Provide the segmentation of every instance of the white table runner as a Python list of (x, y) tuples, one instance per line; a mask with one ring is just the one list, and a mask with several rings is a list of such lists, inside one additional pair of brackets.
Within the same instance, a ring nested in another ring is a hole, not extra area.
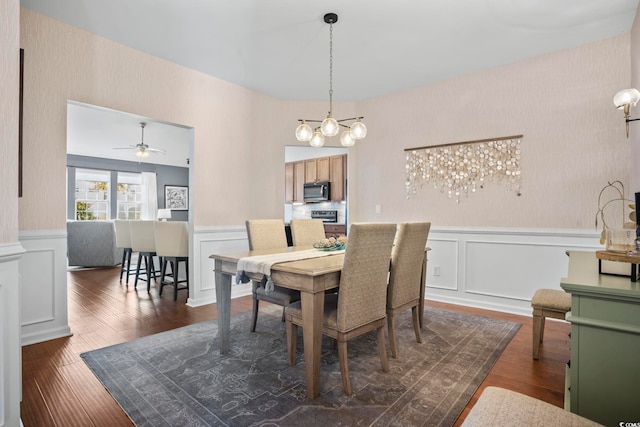
[(342, 253), (344, 253), (344, 250), (330, 251), (323, 251), (312, 249), (300, 251), (287, 252), (256, 256), (244, 257), (239, 260), (237, 264), (236, 283), (246, 283), (250, 281), (248, 273), (258, 273), (263, 274), (266, 280), (265, 291), (272, 291), (274, 286), (271, 280), (271, 269), (274, 264), (280, 263), (320, 257)]

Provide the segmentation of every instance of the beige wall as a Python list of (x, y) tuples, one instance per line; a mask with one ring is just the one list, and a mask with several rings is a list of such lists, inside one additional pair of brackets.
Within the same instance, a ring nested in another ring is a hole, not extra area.
[(0, 0), (0, 82), (0, 145), (0, 200), (2, 200), (2, 207), (0, 211), (0, 243), (12, 243), (18, 241), (18, 150), (19, 66), (19, 37), (20, 33), (19, 24), (19, 0)]
[[(612, 108), (611, 98), (618, 88), (627, 87), (630, 81), (629, 34), (608, 40), (356, 104), (335, 104), (334, 113), (338, 116), (365, 115), (370, 134), (349, 151), (350, 221), (428, 219), (440, 226), (486, 226), (593, 229), (597, 195), (608, 180), (619, 179), (629, 183), (629, 149), (619, 112)], [(322, 117), (326, 112), (326, 103), (289, 102), (273, 99), (134, 50), (22, 8), (22, 43), (27, 55), (25, 90), (25, 196), (20, 202), (20, 230), (64, 229), (65, 187), (66, 101), (70, 99), (194, 127), (195, 226), (240, 225), (249, 217), (279, 217), (283, 216), (284, 146), (298, 144), (293, 134), (298, 117)], [(404, 190), (404, 148), (523, 133), (523, 194), (520, 198), (493, 184), (459, 205), (432, 189), (425, 189), (407, 201)], [(374, 214), (377, 203), (382, 206), (382, 214)]]
[[(359, 220), (429, 220), (440, 226), (475, 226), (545, 228), (593, 228), (599, 190), (610, 180), (618, 179), (629, 184), (629, 143), (626, 139), (620, 113), (612, 107), (612, 97), (619, 88), (627, 86), (629, 81), (629, 34), (603, 41), (372, 100), (358, 105), (359, 113), (367, 116), (369, 135), (363, 143), (357, 145), (355, 175), (352, 189), (352, 218)], [(405, 196), (405, 148), (512, 135), (525, 134), (522, 143), (522, 194), (521, 198), (493, 183), (459, 203), (427, 185), (408, 201)], [(377, 203), (381, 205), (383, 214), (374, 214)]]

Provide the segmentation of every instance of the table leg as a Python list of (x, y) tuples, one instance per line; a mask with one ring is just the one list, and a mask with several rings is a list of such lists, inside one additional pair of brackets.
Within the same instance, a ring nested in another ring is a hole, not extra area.
[(301, 297), (303, 328), (304, 356), (306, 367), (306, 387), (308, 399), (314, 399), (318, 397), (319, 393), (320, 369), (322, 332), (322, 323), (324, 308), (324, 292), (312, 293), (302, 291)]
[(218, 338), (220, 342), (220, 354), (226, 354), (229, 352), (230, 328), (230, 315), (231, 293), (231, 275), (222, 272), (222, 262), (218, 260), (215, 260), (215, 277), (216, 299), (217, 311), (218, 333)]

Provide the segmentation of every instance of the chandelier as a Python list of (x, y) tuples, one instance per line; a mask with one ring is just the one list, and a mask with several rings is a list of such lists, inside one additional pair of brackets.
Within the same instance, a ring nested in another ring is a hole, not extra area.
[[(360, 121), (365, 117), (356, 117), (336, 120), (333, 116), (332, 107), (333, 85), (333, 24), (337, 22), (338, 18), (337, 14), (333, 13), (328, 13), (324, 15), (324, 22), (330, 26), (329, 49), (329, 109), (327, 117), (323, 120), (298, 119), (300, 123), (295, 132), (297, 140), (303, 142), (309, 142), (312, 147), (320, 147), (324, 145), (325, 141), (325, 137), (331, 137), (338, 134), (341, 126), (345, 128), (340, 137), (340, 141), (343, 146), (353, 146), (356, 140), (362, 139), (366, 136), (367, 130), (366, 126)], [(320, 123), (320, 125), (314, 129), (307, 123)]]

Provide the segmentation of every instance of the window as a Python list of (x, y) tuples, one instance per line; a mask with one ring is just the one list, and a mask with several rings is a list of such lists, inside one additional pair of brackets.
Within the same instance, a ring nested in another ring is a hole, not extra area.
[(83, 169), (76, 169), (75, 194), (75, 220), (109, 220), (110, 203), (109, 190), (110, 172), (106, 171)]
[(136, 220), (141, 219), (142, 197), (141, 178), (141, 174), (137, 173), (132, 173), (118, 172), (117, 195), (117, 219)]

